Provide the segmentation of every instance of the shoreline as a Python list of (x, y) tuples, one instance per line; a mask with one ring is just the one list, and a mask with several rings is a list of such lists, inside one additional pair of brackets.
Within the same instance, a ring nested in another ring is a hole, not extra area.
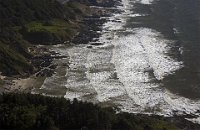
[[(10, 79), (13, 81), (13, 84), (9, 84), (8, 86), (10, 86), (4, 89), (8, 91), (9, 92), (17, 92), (15, 93), (20, 92), (29, 93), (31, 92), (33, 88), (37, 88), (41, 87), (46, 77), (39, 77), (31, 76), (27, 78), (17, 78), (13, 80), (14, 79)], [(74, 36), (74, 41), (72, 41), (78, 44), (82, 43), (82, 41), (85, 45), (86, 44), (92, 39), (94, 38), (91, 36), (97, 36), (98, 38), (99, 34), (98, 35), (97, 30), (99, 29), (98, 27), (96, 31), (95, 32), (97, 34), (90, 35), (90, 34), (94, 33), (92, 32), (91, 31), (87, 37), (89, 38), (85, 41), (82, 40), (85, 39), (84, 35), (88, 33), (88, 32), (84, 30), (81, 31), (83, 32), (80, 32), (75, 38)], [(170, 120), (168, 121), (176, 121), (176, 118), (177, 120), (178, 118), (177, 122), (180, 123), (184, 120), (184, 121), (186, 120), (182, 118), (184, 117), (173, 117), (168, 119)], [(190, 123), (188, 122), (184, 125), (190, 125)], [(157, 117), (159, 116), (153, 115), (153, 117)], [(160, 118), (165, 118), (161, 116), (160, 116)], [(103, 20), (102, 23), (99, 24), (103, 24)], [(141, 114), (137, 114), (135, 115), (139, 115)], [(179, 119), (180, 122), (178, 122)], [(90, 29), (89, 27), (88, 30)], [(38, 84), (33, 84), (36, 83)], [(32, 84), (31, 86), (29, 85)], [(192, 122), (191, 124), (193, 124)]]
[(6, 93), (14, 92), (15, 93), (30, 93), (32, 89), (41, 87), (42, 83), (43, 85), (44, 77), (29, 77), (27, 78), (21, 78), (12, 80), (13, 83), (9, 85), (5, 85), (4, 88)]
[[(31, 63), (36, 67), (37, 67), (33, 74), (29, 74), (24, 76), (17, 75), (13, 76), (4, 76), (0, 74), (0, 80), (2, 81), (0, 85), (1, 86), (0, 93), (10, 93), (14, 92), (31, 93), (34, 88), (40, 88), (44, 82), (47, 76), (48, 77), (49, 77), (53, 75), (57, 66), (57, 65), (52, 63), (54, 59), (59, 59), (66, 58), (66, 56), (63, 56), (54, 51), (50, 51), (48, 45), (36, 45), (38, 46), (33, 46), (27, 49), (35, 56), (31, 59)], [(91, 13), (89, 16), (85, 16), (80, 22), (83, 26), (77, 33), (76, 35), (72, 37), (71, 41), (67, 41), (62, 44), (65, 45), (65, 43), (69, 43), (69, 47), (70, 46), (81, 44), (87, 44), (92, 41), (93, 41), (100, 36), (99, 31), (103, 29), (101, 27), (106, 21), (106, 19), (101, 19), (101, 17), (108, 17), (114, 13), (115, 11), (119, 11), (119, 10), (108, 7), (102, 2), (103, 3), (99, 3), (96, 5), (86, 5), (91, 9)], [(111, 3), (110, 1), (110, 6), (114, 7), (118, 5), (120, 3), (116, 1), (112, 1)]]

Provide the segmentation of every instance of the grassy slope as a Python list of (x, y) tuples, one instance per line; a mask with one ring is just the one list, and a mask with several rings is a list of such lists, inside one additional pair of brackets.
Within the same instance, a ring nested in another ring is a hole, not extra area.
[(18, 72), (18, 73), (22, 74), (27, 70), (31, 69), (31, 68), (25, 57), (19, 53), (11, 49), (7, 46), (3, 44), (0, 44), (0, 52), (1, 56), (0, 57), (1, 61), (0, 68), (1, 69), (3, 73), (7, 73), (9, 76), (9, 73), (14, 73)]
[(65, 41), (70, 40), (73, 36), (78, 30), (81, 24), (78, 22), (87, 13), (88, 7), (78, 3), (74, 2), (70, 2), (62, 5), (55, 0), (0, 0), (0, 20), (1, 18), (0, 24), (1, 28), (0, 39), (0, 51), (1, 55), (0, 57), (1, 61), (0, 68), (0, 72), (3, 72), (4, 75), (16, 75), (20, 74), (31, 73), (34, 67), (29, 64), (29, 61), (32, 55), (27, 52), (28, 47), (33, 46), (30, 44), (53, 44), (62, 43)]

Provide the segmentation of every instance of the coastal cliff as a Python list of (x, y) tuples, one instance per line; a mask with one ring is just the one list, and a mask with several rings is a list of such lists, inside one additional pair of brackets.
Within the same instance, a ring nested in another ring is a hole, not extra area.
[[(122, 11), (111, 9), (110, 11), (107, 7), (112, 7), (119, 4), (120, 0), (30, 0), (0, 0), (0, 24), (1, 28), (0, 39), (0, 93), (10, 92), (7, 94), (0, 94), (0, 101), (0, 129), (43, 129), (54, 130), (75, 129), (93, 129), (112, 130), (119, 129), (124, 130), (128, 129), (145, 130), (199, 130), (199, 125), (186, 120), (189, 117), (195, 117), (195, 115), (188, 115), (169, 117), (165, 117), (156, 115), (134, 114), (122, 112), (118, 106), (110, 105), (110, 96), (108, 102), (100, 103), (97, 105), (90, 103), (85, 103), (84, 101), (90, 102), (90, 100), (79, 101), (76, 98), (78, 94), (74, 94), (76, 99), (70, 101), (62, 96), (71, 91), (75, 92), (75, 89), (68, 90), (65, 83), (68, 77), (65, 71), (70, 68), (67, 60), (61, 64), (66, 68), (57, 72), (62, 74), (60, 80), (63, 86), (54, 84), (58, 79), (53, 80), (53, 84), (50, 83), (47, 89), (50, 93), (54, 91), (52, 95), (45, 93), (41, 87), (44, 82), (44, 78), (52, 76), (56, 71), (57, 65), (53, 61), (60, 58), (60, 60), (67, 59), (67, 55), (61, 55), (56, 51), (49, 50), (49, 46), (55, 45), (60, 49), (66, 49), (80, 44), (85, 46), (76, 51), (69, 52), (76, 55), (75, 59), (81, 60), (82, 50), (86, 49), (92, 52), (96, 49), (101, 50), (96, 53), (96, 55), (102, 54), (103, 56), (108, 55), (109, 49), (115, 47), (112, 45), (108, 46), (104, 46), (105, 42), (96, 42), (94, 38), (98, 39), (103, 25), (107, 19), (101, 17), (106, 17), (112, 14), (113, 11)], [(73, 62), (70, 64), (78, 64), (72, 71), (71, 76), (76, 78), (75, 82), (86, 80), (86, 83), (91, 82), (89, 79), (79, 77), (81, 71), (85, 77), (86, 72), (76, 69), (80, 66), (80, 62)], [(106, 72), (115, 65), (107, 64), (105, 65), (111, 68), (108, 69), (106, 67), (98, 68), (95, 66), (88, 71), (94, 75), (98, 69), (104, 69)], [(108, 76), (111, 82), (119, 80), (119, 77), (114, 68), (112, 76)], [(37, 89), (41, 90), (41, 95), (31, 95), (38, 93), (33, 90), (33, 85), (38, 86)], [(81, 88), (72, 83), (70, 84), (74, 86), (79, 90), (83, 88), (90, 87), (90, 85), (86, 85)], [(112, 95), (112, 91), (102, 91), (102, 95), (107, 94), (108, 96)], [(91, 97), (93, 93), (88, 95), (90, 89), (85, 89), (87, 95), (82, 97)], [(121, 23), (120, 19), (111, 19), (112, 22)], [(113, 86), (105, 85), (106, 90), (107, 88), (112, 89)], [(96, 57), (89, 57), (90, 61), (94, 61)], [(155, 110), (147, 107), (146, 112)], [(119, 82), (115, 82), (114, 87), (118, 87)], [(26, 93), (32, 92), (32, 94), (19, 94), (19, 92)], [(101, 91), (103, 87), (97, 82)], [(118, 24), (111, 25), (115, 28)], [(135, 33), (138, 37), (141, 33)], [(107, 37), (106, 41), (113, 37)], [(93, 94), (99, 94), (95, 90)], [(57, 98), (48, 97), (53, 95)], [(119, 28), (120, 32), (125, 31)], [(105, 53), (101, 54), (102, 49)], [(90, 56), (95, 55), (91, 52)], [(103, 57), (103, 59), (112, 59), (108, 58)], [(136, 18), (137, 14), (132, 17)], [(78, 73), (77, 77), (74, 72)], [(144, 98), (148, 95), (145, 93)], [(127, 39), (122, 39), (122, 42)], [(120, 50), (115, 52), (120, 53)], [(5, 88), (1, 87), (3, 84)], [(148, 35), (152, 35), (153, 32)], [(59, 92), (55, 91), (59, 89)], [(56, 93), (59, 93), (57, 97)], [(134, 24), (139, 24), (134, 22)], [(149, 30), (144, 30), (144, 32)], [(67, 48), (62, 48), (64, 46)], [(95, 77), (95, 75), (90, 77)]]
[(2, 75), (10, 76), (15, 75), (21, 75), (26, 76), (34, 73), (38, 71), (38, 67), (32, 63), (32, 59), (37, 55), (43, 55), (43, 53), (38, 49), (36, 45), (46, 45), (59, 44), (63, 43), (68, 44), (73, 38), (81, 29), (85, 28), (83, 20), (84, 17), (98, 12), (90, 9), (89, 5), (94, 4), (90, 2), (67, 1), (60, 3), (55, 0), (37, 0), (33, 1), (27, 0), (0, 0), (0, 18), (1, 20), (0, 25), (1, 29), (0, 38), (0, 55), (1, 62), (0, 67), (0, 71)]

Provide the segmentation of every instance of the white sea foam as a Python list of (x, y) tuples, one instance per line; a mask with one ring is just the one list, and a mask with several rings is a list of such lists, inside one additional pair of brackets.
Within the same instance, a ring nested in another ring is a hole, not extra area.
[[(140, 106), (140, 110), (145, 112), (147, 108), (158, 109), (162, 106), (169, 105), (165, 99), (168, 98), (164, 92), (165, 90), (162, 89), (158, 83), (151, 82), (154, 77), (150, 77), (149, 72), (145, 70), (152, 70), (154, 75), (157, 80), (162, 80), (163, 77), (173, 72), (181, 67), (181, 62), (176, 61), (166, 55), (167, 51), (171, 47), (167, 46), (168, 40), (162, 38), (161, 34), (152, 29), (144, 28), (133, 29), (134, 34), (129, 35), (120, 37), (114, 40), (113, 43), (115, 46), (113, 53), (113, 58), (112, 62), (115, 64), (116, 70), (120, 81), (123, 85), (128, 95), (131, 99), (132, 104)], [(126, 111), (128, 108), (132, 108), (132, 105), (127, 105), (129, 104), (123, 102), (122, 104), (126, 104)]]
[(150, 4), (154, 1), (152, 0), (136, 0), (135, 2), (143, 4)]
[[(125, 11), (120, 14), (116, 14), (109, 18), (110, 21), (104, 24), (103, 28), (102, 35), (97, 42), (104, 43), (98, 46), (93, 46), (90, 49), (85, 47), (85, 45), (76, 46), (67, 50), (70, 56), (70, 68), (67, 73), (68, 80), (66, 86), (68, 90), (65, 97), (69, 99), (77, 98), (81, 100), (85, 97), (94, 98), (100, 102), (104, 102), (109, 101), (118, 106), (124, 111), (134, 113), (142, 113), (155, 114), (167, 116), (171, 116), (175, 114), (192, 114), (198, 116), (200, 116), (197, 112), (200, 108), (200, 101), (195, 101), (173, 94), (164, 88), (161, 83), (163, 78), (175, 72), (183, 66), (183, 63), (174, 59), (168, 55), (168, 53), (175, 41), (165, 39), (159, 32), (149, 28), (138, 28), (132, 29), (122, 27), (126, 24), (126, 20), (131, 17), (138, 17), (143, 15), (133, 13), (130, 11), (131, 7), (128, 0), (122, 0), (123, 6), (118, 7)], [(148, 0), (140, 0), (136, 1), (145, 4), (151, 4), (152, 1)], [(117, 35), (117, 32), (128, 32), (132, 32), (127, 35)], [(196, 122), (199, 118), (195, 119), (188, 119)], [(91, 97), (91, 94), (96, 95)]]
[(193, 119), (187, 118), (186, 119), (194, 123), (200, 124), (200, 117), (196, 117), (198, 118), (191, 118)]

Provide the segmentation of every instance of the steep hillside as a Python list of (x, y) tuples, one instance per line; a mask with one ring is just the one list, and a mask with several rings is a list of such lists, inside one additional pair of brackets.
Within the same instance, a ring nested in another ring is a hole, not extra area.
[(35, 67), (32, 65), (30, 60), (34, 54), (27, 50), (34, 45), (32, 44), (53, 44), (62, 43), (71, 39), (74, 34), (75, 34), (81, 25), (77, 22), (81, 17), (85, 15), (83, 12), (87, 7), (81, 4), (75, 4), (75, 1), (65, 3), (65, 6), (55, 0), (0, 0), (0, 32), (1, 30), (0, 37), (0, 60), (1, 62), (0, 67), (0, 71), (5, 75), (26, 75), (35, 71)]

